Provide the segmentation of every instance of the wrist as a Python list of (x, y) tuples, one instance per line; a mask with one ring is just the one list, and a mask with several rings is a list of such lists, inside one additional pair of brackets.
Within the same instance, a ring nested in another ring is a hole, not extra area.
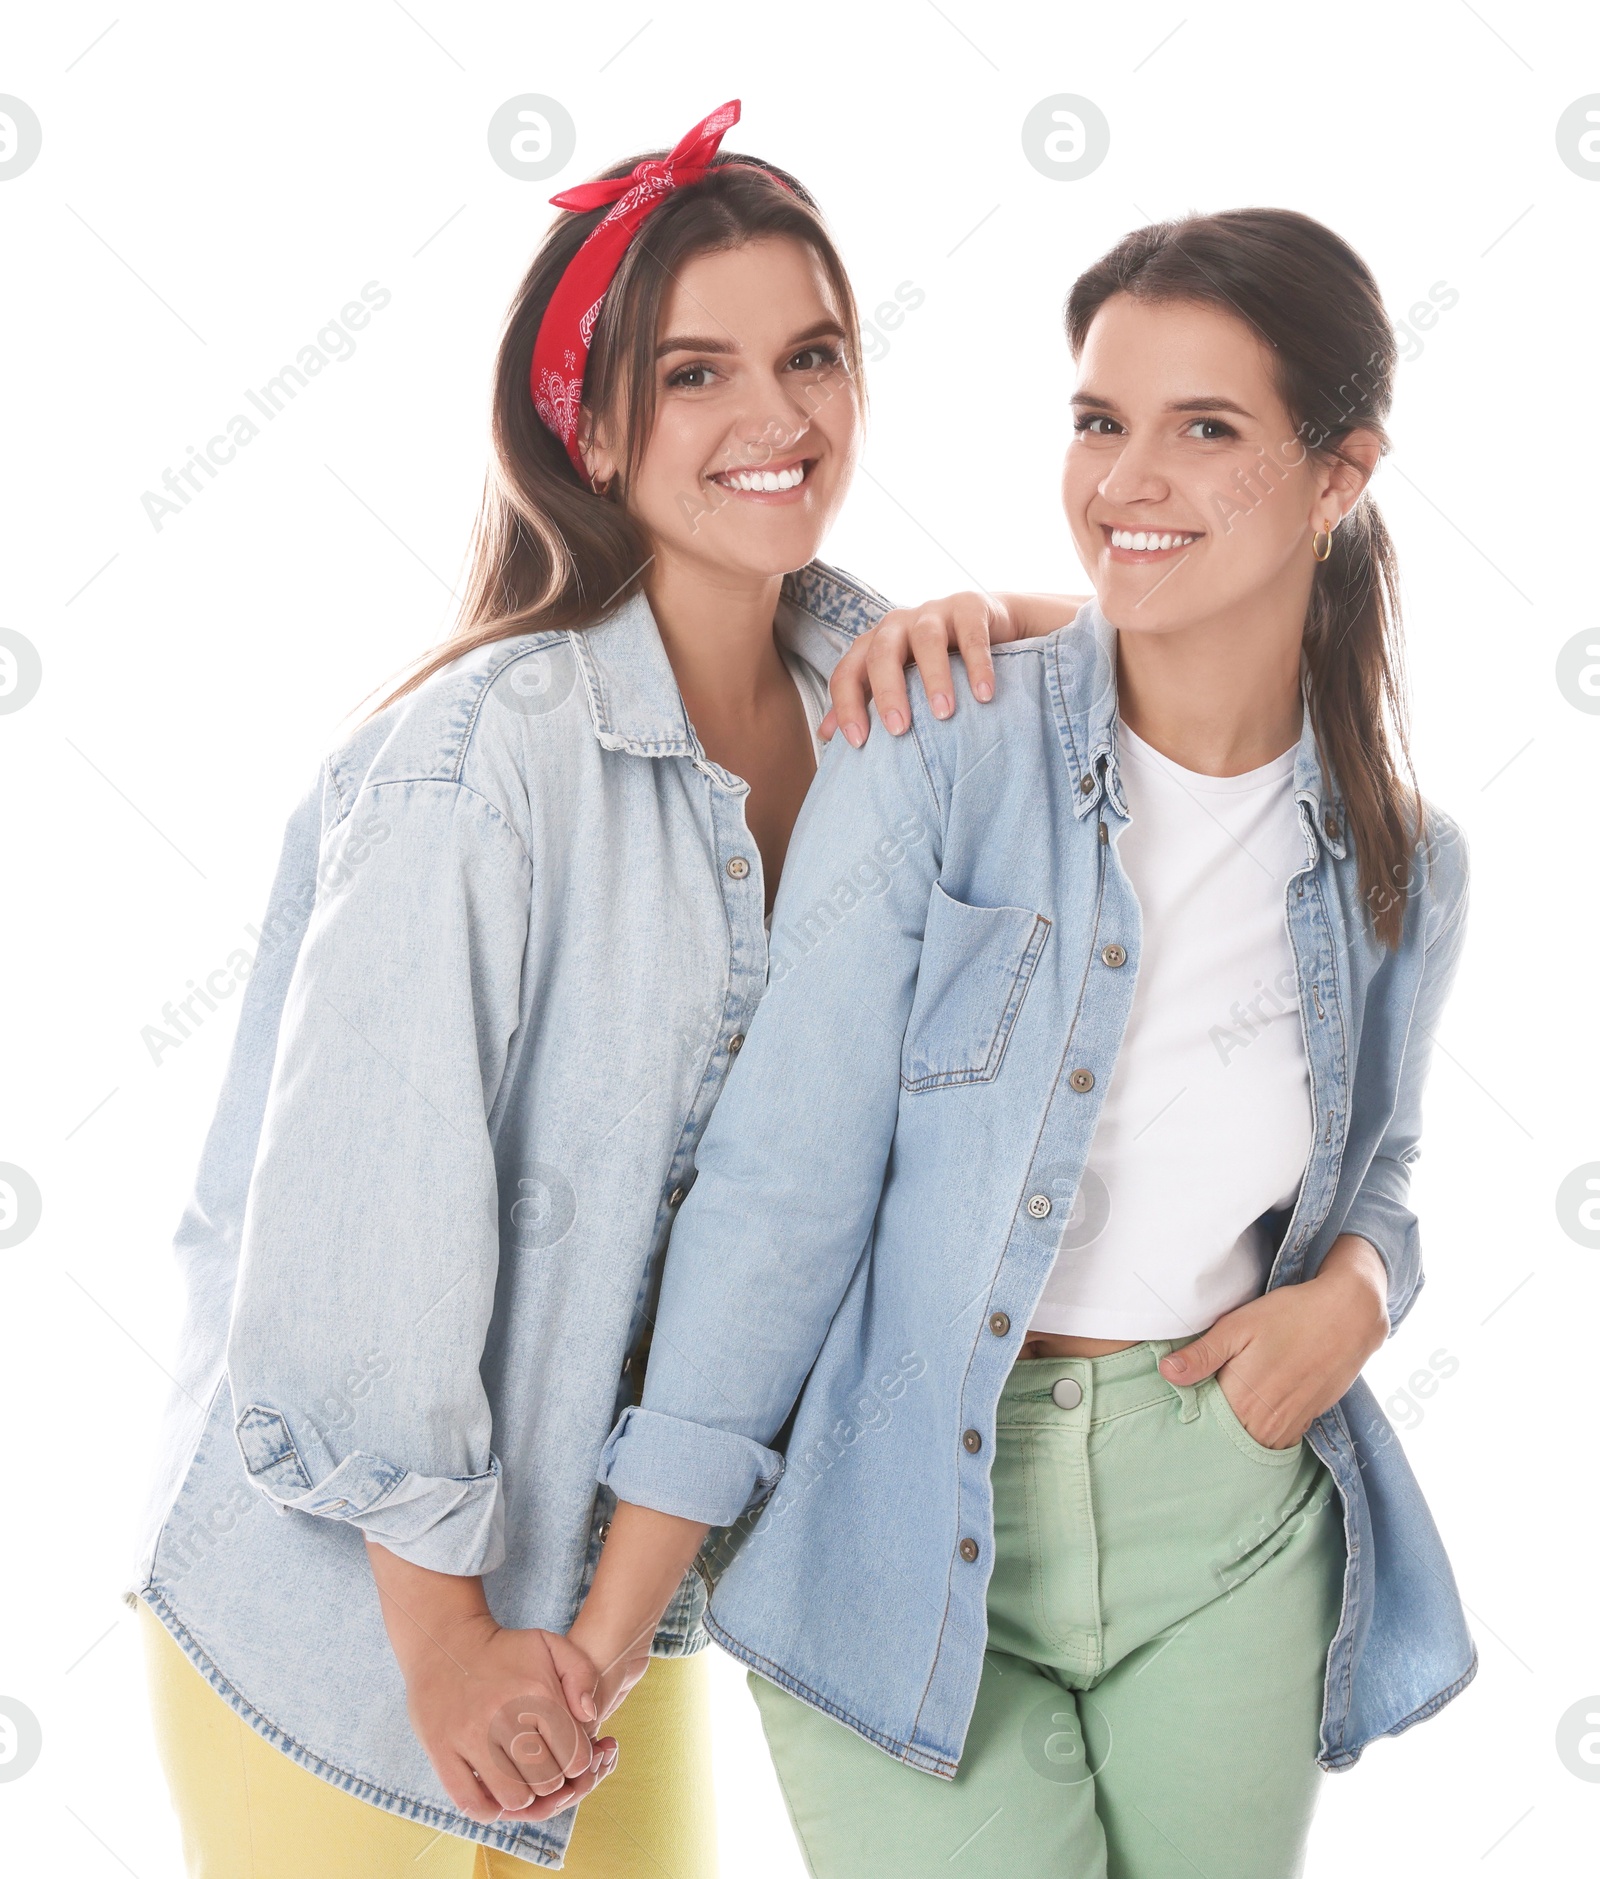
[(585, 1654), (602, 1674), (624, 1656), (650, 1648), (661, 1614), (642, 1601), (633, 1600), (626, 1603), (591, 1591), (567, 1635), (570, 1641)]
[(1377, 1350), (1389, 1335), (1387, 1268), (1377, 1250), (1357, 1235), (1345, 1235), (1336, 1240), (1312, 1281), (1329, 1298), (1356, 1335), (1365, 1340), (1365, 1355)]
[(489, 1613), (476, 1613), (444, 1616), (392, 1626), (390, 1631), (391, 1645), (407, 1684), (422, 1682), (444, 1673), (458, 1678), (462, 1668), (480, 1654), (497, 1636), (501, 1628)]

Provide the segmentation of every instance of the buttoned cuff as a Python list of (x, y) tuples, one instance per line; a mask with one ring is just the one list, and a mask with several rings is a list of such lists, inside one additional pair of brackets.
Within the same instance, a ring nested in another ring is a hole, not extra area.
[(715, 1526), (729, 1526), (772, 1491), (784, 1469), (783, 1456), (744, 1436), (635, 1406), (627, 1407), (602, 1452), (598, 1479), (622, 1501)]
[(314, 1431), (304, 1432), (297, 1443), (280, 1411), (253, 1404), (237, 1415), (235, 1435), (250, 1479), (278, 1510), (344, 1521), (411, 1563), (451, 1575), (474, 1576), (491, 1571), (505, 1560), (504, 1500), (499, 1460), (491, 1454), (486, 1472), (466, 1477), (433, 1477), (358, 1450), (335, 1463)]

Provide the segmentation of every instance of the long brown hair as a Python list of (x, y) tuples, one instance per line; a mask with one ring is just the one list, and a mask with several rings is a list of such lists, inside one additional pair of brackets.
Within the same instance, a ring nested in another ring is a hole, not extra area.
[[(1272, 350), (1279, 389), (1305, 450), (1348, 462), (1339, 444), (1356, 427), (1373, 432), (1385, 451), (1397, 348), (1375, 279), (1361, 258), (1331, 230), (1304, 214), (1278, 209), (1245, 209), (1151, 225), (1132, 232), (1077, 279), (1066, 302), (1066, 326), (1074, 357), (1080, 353), (1095, 314), (1118, 291), (1146, 301), (1197, 302), (1242, 317)], [(1391, 539), (1372, 499), (1364, 492), (1334, 533), (1329, 558), (1317, 566), (1302, 637), (1311, 713), (1320, 759), (1342, 793), (1362, 891), (1379, 941), (1392, 948), (1399, 944), (1423, 816), (1408, 747), (1397, 564)]]
[[(492, 413), (492, 461), (473, 535), (465, 593), (450, 638), (427, 654), (378, 709), (406, 695), (445, 665), (486, 643), (535, 631), (590, 626), (639, 586), (651, 558), (650, 543), (626, 507), (627, 484), (643, 458), (655, 414), (655, 350), (661, 309), (669, 285), (690, 258), (764, 238), (792, 238), (812, 250), (832, 290), (845, 333), (846, 365), (859, 383), (860, 321), (848, 275), (814, 200), (796, 178), (761, 159), (721, 152), (701, 182), (674, 191), (650, 216), (620, 262), (595, 329), (585, 377), (584, 411), (611, 421), (621, 442), (622, 469), (602, 497), (578, 477), (562, 443), (535, 414), (529, 388), (530, 363), (537, 331), (557, 281), (606, 210), (561, 214), (544, 237), (507, 314), (495, 365)], [(608, 179), (625, 175), (646, 158), (633, 156), (601, 172)]]

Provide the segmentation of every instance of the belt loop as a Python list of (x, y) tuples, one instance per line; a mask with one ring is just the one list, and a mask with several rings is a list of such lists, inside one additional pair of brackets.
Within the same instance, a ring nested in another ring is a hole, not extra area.
[[(1167, 1378), (1157, 1367), (1157, 1372), (1180, 1399), (1180, 1422), (1191, 1423), (1201, 1416), (1201, 1407), (1198, 1400), (1198, 1385), (1180, 1385)], [(1150, 1340), (1156, 1363), (1174, 1348), (1176, 1340)]]

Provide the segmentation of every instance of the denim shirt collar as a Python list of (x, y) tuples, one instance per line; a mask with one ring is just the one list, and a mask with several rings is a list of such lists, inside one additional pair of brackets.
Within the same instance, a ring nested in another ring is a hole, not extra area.
[[(1074, 807), (1079, 819), (1097, 809), (1104, 797), (1123, 819), (1129, 815), (1118, 769), (1116, 737), (1118, 710), (1116, 675), (1117, 632), (1091, 600), (1068, 627), (1055, 634), (1049, 684), (1063, 746), (1080, 779)], [(1293, 790), (1322, 846), (1337, 860), (1346, 857), (1343, 805), (1336, 784), (1325, 775), (1316, 740), (1305, 676), (1302, 680), (1303, 714), (1293, 773)]]
[[(585, 686), (595, 734), (603, 748), (642, 756), (699, 758), (704, 755), (686, 713), (679, 688), (647, 598), (639, 591), (597, 624), (568, 633)], [(779, 641), (826, 679), (855, 635), (875, 622), (888, 605), (881, 597), (824, 564), (814, 563), (785, 578), (774, 624)]]

